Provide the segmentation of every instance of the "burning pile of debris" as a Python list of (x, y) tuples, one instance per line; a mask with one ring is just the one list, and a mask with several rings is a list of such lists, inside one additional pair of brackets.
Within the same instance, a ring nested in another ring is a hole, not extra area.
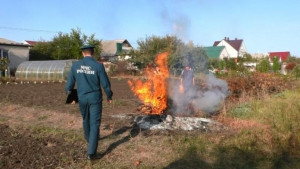
[(167, 85), (166, 80), (169, 76), (169, 71), (167, 65), (167, 59), (168, 53), (166, 52), (161, 54), (159, 54), (156, 58), (155, 62), (156, 60), (157, 67), (147, 67), (146, 70), (147, 81), (143, 82), (144, 81), (138, 80), (128, 81), (128, 83), (135, 95), (139, 97), (139, 99), (145, 103), (145, 105), (151, 105), (152, 109), (151, 108), (151, 113), (149, 108), (146, 108), (145, 112), (149, 113), (150, 114), (161, 114), (167, 107)]
[(138, 111), (145, 115), (136, 117), (134, 121), (141, 129), (156, 129), (179, 130), (209, 130), (209, 126), (214, 126), (213, 128), (218, 130), (222, 128), (222, 125), (212, 120), (198, 117), (187, 117), (186, 114), (191, 115), (196, 113), (200, 114), (203, 112), (211, 113), (220, 108), (220, 103), (224, 100), (227, 95), (228, 86), (225, 81), (208, 76), (206, 80), (206, 85), (200, 89), (192, 86), (184, 89), (175, 79), (174, 83), (169, 81), (169, 71), (167, 65), (167, 60), (168, 52), (157, 55), (156, 60), (155, 60), (157, 67), (146, 67), (146, 80), (142, 81), (137, 79), (130, 81), (129, 79), (128, 83), (134, 93), (144, 103), (138, 107)]
[(138, 106), (137, 110), (142, 113), (145, 114), (152, 114), (152, 107), (150, 105), (146, 105), (142, 104), (143, 105)]

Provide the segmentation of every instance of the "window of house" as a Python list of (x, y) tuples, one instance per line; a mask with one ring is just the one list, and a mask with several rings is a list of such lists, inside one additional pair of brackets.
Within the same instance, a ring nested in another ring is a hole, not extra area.
[(3, 59), (8, 59), (8, 51), (6, 50), (0, 49), (0, 58)]

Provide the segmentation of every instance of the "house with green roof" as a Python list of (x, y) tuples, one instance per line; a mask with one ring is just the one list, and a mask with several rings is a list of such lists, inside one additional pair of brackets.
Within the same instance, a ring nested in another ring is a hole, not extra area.
[[(129, 50), (133, 50), (133, 48), (129, 42), (125, 39), (120, 39), (116, 40), (103, 40), (102, 43), (102, 50), (101, 55), (102, 59), (112, 61), (120, 60), (120, 53), (125, 53), (131, 51)], [(131, 56), (126, 55), (124, 59), (129, 59)]]
[(205, 50), (208, 57), (208, 58), (215, 59), (219, 59), (228, 58), (229, 56), (229, 55), (225, 47), (226, 46), (213, 46), (211, 47), (204, 47), (204, 51)]
[(225, 46), (226, 49), (228, 53), (229, 58), (234, 58), (243, 57), (247, 52), (244, 42), (242, 39), (239, 39), (235, 38), (234, 40), (230, 40), (229, 37), (225, 37), (223, 40), (219, 41), (215, 41), (213, 45), (214, 46)]

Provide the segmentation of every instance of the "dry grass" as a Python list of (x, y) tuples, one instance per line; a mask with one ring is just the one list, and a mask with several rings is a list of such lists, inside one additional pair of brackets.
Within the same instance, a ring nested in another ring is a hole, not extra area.
[(22, 124), (33, 125), (54, 126), (61, 128), (70, 129), (80, 129), (82, 124), (79, 113), (77, 115), (66, 113), (57, 112), (40, 108), (26, 107), (19, 105), (14, 104), (0, 103), (0, 116), (3, 118), (8, 119), (7, 122), (10, 125), (15, 125)]
[[(227, 102), (222, 114), (218, 116), (218, 121), (230, 127), (232, 129), (227, 131), (218, 133), (192, 132), (168, 131), (141, 131), (131, 126), (131, 123), (126, 123), (121, 127), (117, 125), (118, 121), (111, 120), (110, 128), (106, 129), (101, 128), (101, 138), (98, 151), (104, 155), (100, 160), (89, 162), (83, 159), (77, 159), (74, 162), (71, 156), (66, 157), (60, 165), (62, 168), (163, 168), (170, 169), (193, 168), (206, 169), (241, 168), (245, 169), (260, 168), (300, 168), (300, 129), (300, 105), (299, 101), (300, 97), (300, 89), (299, 87), (290, 91), (283, 92), (275, 95), (266, 95), (265, 97), (258, 99), (251, 97), (245, 95), (244, 99), (229, 106)], [(15, 125), (20, 125), (30, 128), (33, 136), (44, 137), (59, 135), (66, 136), (67, 143), (78, 142), (83, 145), (86, 144), (82, 138), (81, 123), (80, 115), (46, 110), (37, 107), (33, 108), (5, 103), (0, 103), (0, 123), (7, 123)], [(45, 146), (52, 148), (58, 146), (50, 142)], [(73, 131), (77, 134), (67, 134)], [(74, 150), (70, 149), (68, 154)], [(43, 110), (43, 114), (39, 113)]]

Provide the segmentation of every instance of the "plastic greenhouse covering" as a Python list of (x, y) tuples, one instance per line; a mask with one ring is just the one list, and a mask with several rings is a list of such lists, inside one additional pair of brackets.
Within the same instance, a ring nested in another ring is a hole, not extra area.
[(53, 61), (26, 61), (20, 64), (17, 69), (15, 75), (18, 80), (39, 81), (66, 81), (71, 67), (73, 62), (77, 61), (75, 60), (57, 60)]

